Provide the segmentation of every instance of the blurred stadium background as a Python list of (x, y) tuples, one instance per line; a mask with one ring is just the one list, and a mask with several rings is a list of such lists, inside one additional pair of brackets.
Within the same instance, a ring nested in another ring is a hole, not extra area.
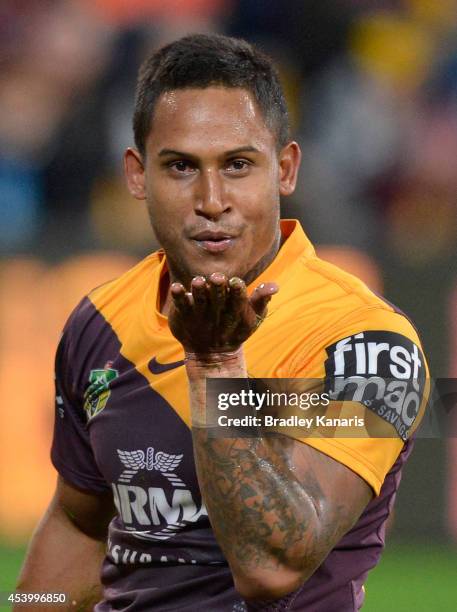
[[(188, 32), (217, 31), (241, 36), (257, 43), (277, 61), (289, 99), (294, 132), (304, 151), (300, 183), (293, 200), (284, 202), (284, 216), (298, 217), (323, 256), (356, 273), (408, 313), (420, 328), (434, 378), (457, 375), (457, 0), (166, 0), (2, 0), (0, 4), (0, 379), (0, 591), (12, 589), (29, 535), (49, 500), (56, 476), (48, 461), (53, 415), (53, 355), (61, 328), (71, 309), (86, 291), (121, 272), (155, 247), (145, 212), (127, 193), (121, 173), (121, 152), (131, 141), (130, 122), (136, 69), (147, 51)], [(366, 611), (457, 610), (457, 443), (449, 441), (420, 440), (405, 472), (384, 559), (368, 580)]]

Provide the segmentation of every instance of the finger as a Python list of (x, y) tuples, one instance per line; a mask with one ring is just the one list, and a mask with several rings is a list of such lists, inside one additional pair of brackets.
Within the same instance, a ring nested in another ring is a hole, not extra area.
[(186, 293), (184, 286), (180, 283), (176, 282), (171, 284), (170, 291), (172, 300), (174, 305), (179, 312), (184, 313), (188, 312), (191, 307), (191, 302), (189, 298), (192, 294)]
[(209, 283), (211, 303), (212, 315), (214, 318), (214, 322), (217, 328), (219, 327), (223, 310), (225, 309), (227, 292), (227, 280), (225, 275), (215, 271), (209, 278)]
[(209, 278), (209, 284), (212, 307), (215, 309), (213, 310), (220, 312), (225, 306), (226, 297), (227, 293), (227, 280), (225, 275), (217, 272), (212, 274)]
[(229, 280), (230, 296), (230, 306), (231, 310), (235, 313), (240, 313), (243, 309), (246, 303), (247, 299), (247, 289), (245, 284), (243, 280), (238, 277), (233, 277)]
[(191, 292), (196, 310), (201, 311), (206, 309), (208, 302), (208, 289), (205, 277), (201, 276), (197, 276), (192, 279), (191, 284)]
[(262, 317), (266, 316), (267, 306), (273, 295), (279, 291), (279, 286), (275, 283), (269, 282), (267, 283), (263, 283), (256, 288), (250, 297), (250, 303), (255, 312), (258, 316)]

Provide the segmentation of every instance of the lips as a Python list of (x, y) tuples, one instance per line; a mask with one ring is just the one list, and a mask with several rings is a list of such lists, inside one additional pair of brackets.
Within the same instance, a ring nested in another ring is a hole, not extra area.
[(232, 246), (237, 237), (225, 232), (205, 230), (191, 237), (196, 243), (198, 247), (203, 249), (208, 252), (214, 253), (218, 253), (226, 251)]
[(207, 240), (212, 241), (217, 241), (234, 238), (234, 235), (222, 231), (204, 230), (192, 236), (192, 239), (199, 241), (203, 241)]

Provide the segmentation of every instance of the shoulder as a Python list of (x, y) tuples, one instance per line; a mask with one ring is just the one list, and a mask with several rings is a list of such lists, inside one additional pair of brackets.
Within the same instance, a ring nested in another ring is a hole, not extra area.
[(144, 292), (151, 280), (151, 276), (160, 266), (160, 254), (156, 252), (148, 256), (118, 277), (95, 288), (82, 298), (70, 315), (64, 329), (64, 333), (77, 334), (84, 332), (84, 330), (98, 314), (102, 315), (106, 312), (112, 312), (121, 311), (130, 304), (135, 303)]
[(96, 288), (89, 293), (88, 298), (98, 310), (102, 312), (109, 308), (121, 309), (134, 302), (144, 293), (146, 289), (153, 281), (154, 276), (160, 272), (161, 264), (163, 260), (160, 252), (155, 252), (145, 258), (133, 267), (119, 277)]
[[(413, 351), (412, 342), (421, 350), (421, 343), (418, 332), (408, 317), (396, 307), (370, 289), (362, 280), (315, 256), (298, 257), (289, 267), (287, 272), (280, 280), (280, 290), (270, 303), (267, 318), (259, 330), (249, 341), (249, 348), (253, 356), (250, 367), (253, 373), (266, 368), (271, 377), (312, 377), (319, 378), (325, 375), (324, 364), (335, 352), (337, 343), (346, 339), (348, 348), (352, 337), (363, 332), (367, 343), (388, 344), (392, 347), (407, 345), (408, 350)], [(344, 354), (345, 359), (349, 356), (347, 347)], [(362, 338), (355, 338), (354, 342), (361, 342)]]
[(310, 317), (311, 312), (315, 314), (316, 343), (326, 344), (362, 331), (370, 332), (383, 331), (404, 336), (419, 345), (421, 344), (418, 331), (408, 315), (381, 295), (373, 291), (359, 278), (316, 256), (308, 258), (302, 262), (302, 280), (298, 304), (302, 303), (302, 310), (298, 317), (304, 320)]
[[(273, 307), (264, 327), (264, 336), (274, 345), (272, 352), (280, 366), (275, 369), (281, 376), (294, 378), (298, 377), (321, 378), (340, 368), (342, 364), (354, 374), (397, 371), (400, 367), (398, 362), (411, 364), (420, 359), (420, 372), (427, 376), (428, 370), (419, 333), (407, 315), (385, 299), (368, 288), (364, 282), (334, 265), (313, 256), (296, 261), (278, 295), (272, 301)], [(407, 366), (402, 371), (409, 371)]]

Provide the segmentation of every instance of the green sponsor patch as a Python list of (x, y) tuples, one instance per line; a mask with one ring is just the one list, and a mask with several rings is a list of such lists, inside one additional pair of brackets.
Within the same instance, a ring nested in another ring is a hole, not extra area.
[(106, 367), (103, 369), (94, 369), (90, 371), (89, 380), (89, 385), (84, 395), (85, 400), (84, 404), (84, 408), (86, 411), (89, 419), (91, 419), (105, 408), (111, 392), (109, 388), (110, 382), (118, 377), (119, 375), (118, 371), (110, 367)]

